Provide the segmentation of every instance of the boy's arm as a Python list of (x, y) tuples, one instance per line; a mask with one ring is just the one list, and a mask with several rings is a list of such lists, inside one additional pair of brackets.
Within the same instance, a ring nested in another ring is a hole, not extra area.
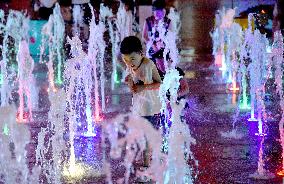
[(181, 80), (180, 78), (180, 87), (178, 91), (178, 96), (181, 97), (187, 95), (189, 92), (189, 86), (187, 82), (183, 77)]

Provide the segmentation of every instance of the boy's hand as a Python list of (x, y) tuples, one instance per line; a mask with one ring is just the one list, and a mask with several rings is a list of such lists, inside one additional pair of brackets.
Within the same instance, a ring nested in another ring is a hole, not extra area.
[(144, 90), (144, 88), (145, 90), (144, 85), (134, 85), (132, 86), (131, 87), (131, 91), (134, 93), (138, 93)]

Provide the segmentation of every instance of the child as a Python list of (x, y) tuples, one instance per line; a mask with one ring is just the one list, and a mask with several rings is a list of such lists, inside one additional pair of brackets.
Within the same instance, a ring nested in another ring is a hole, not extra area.
[(130, 88), (133, 93), (133, 101), (134, 113), (141, 116), (145, 117), (152, 116), (159, 114), (161, 106), (158, 94), (158, 90), (161, 82), (161, 78), (155, 65), (151, 60), (142, 55), (142, 46), (141, 42), (136, 36), (130, 36), (123, 39), (120, 49), (122, 56), (122, 58), (126, 65), (128, 70), (129, 74), (126, 78), (126, 81)]
[[(154, 63), (147, 57), (143, 56), (142, 51), (142, 46), (141, 42), (137, 37), (133, 36), (126, 37), (121, 43), (120, 50), (122, 58), (126, 65), (128, 70), (129, 74), (126, 78), (126, 82), (129, 86), (133, 94), (132, 102), (133, 104), (133, 113), (143, 117), (150, 121), (154, 127), (158, 129), (160, 126), (160, 114), (161, 105), (159, 97), (159, 88), (161, 83), (161, 79), (157, 69)], [(150, 152), (148, 147), (144, 156), (145, 160), (144, 162), (144, 166), (149, 166), (150, 159), (149, 152)]]
[[(165, 46), (164, 40), (162, 40), (163, 37), (160, 32), (165, 32), (165, 34), (170, 30), (172, 29), (171, 19), (169, 19), (166, 15), (166, 11), (165, 7), (166, 5), (164, 0), (155, 0), (152, 5), (152, 7), (153, 15), (147, 18), (144, 24), (142, 35), (147, 47), (147, 51), (146, 52), (149, 56), (155, 63), (162, 78), (165, 74), (164, 52)], [(163, 31), (158, 29), (160, 23), (162, 23), (163, 27)], [(169, 57), (167, 53), (167, 58)]]

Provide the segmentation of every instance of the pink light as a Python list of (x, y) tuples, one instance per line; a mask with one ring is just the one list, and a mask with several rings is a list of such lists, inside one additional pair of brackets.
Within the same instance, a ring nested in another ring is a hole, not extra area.
[(95, 122), (101, 122), (103, 119), (103, 117), (98, 114), (98, 115), (95, 116)]
[(219, 67), (222, 67), (222, 57), (223, 57), (221, 52), (218, 52), (215, 58), (215, 65)]
[(101, 110), (98, 105), (96, 110), (95, 108), (95, 115), (94, 116), (95, 122), (100, 122), (104, 119), (103, 118), (101, 115)]
[(22, 117), (19, 116), (21, 116), (19, 112), (18, 112), (16, 116), (16, 122), (21, 123), (27, 123), (29, 119), (29, 113), (28, 112), (24, 112)]

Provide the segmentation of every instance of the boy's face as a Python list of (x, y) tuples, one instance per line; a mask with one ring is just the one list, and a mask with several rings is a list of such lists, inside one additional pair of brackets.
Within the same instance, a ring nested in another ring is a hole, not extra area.
[(129, 54), (122, 54), (122, 58), (125, 63), (127, 66), (128, 67), (133, 69), (137, 69), (137, 68), (139, 65), (141, 61), (142, 57), (141, 53), (137, 52), (133, 52)]
[(156, 20), (160, 20), (164, 18), (165, 14), (165, 10), (163, 9), (156, 9), (158, 10), (154, 10), (153, 13)]

